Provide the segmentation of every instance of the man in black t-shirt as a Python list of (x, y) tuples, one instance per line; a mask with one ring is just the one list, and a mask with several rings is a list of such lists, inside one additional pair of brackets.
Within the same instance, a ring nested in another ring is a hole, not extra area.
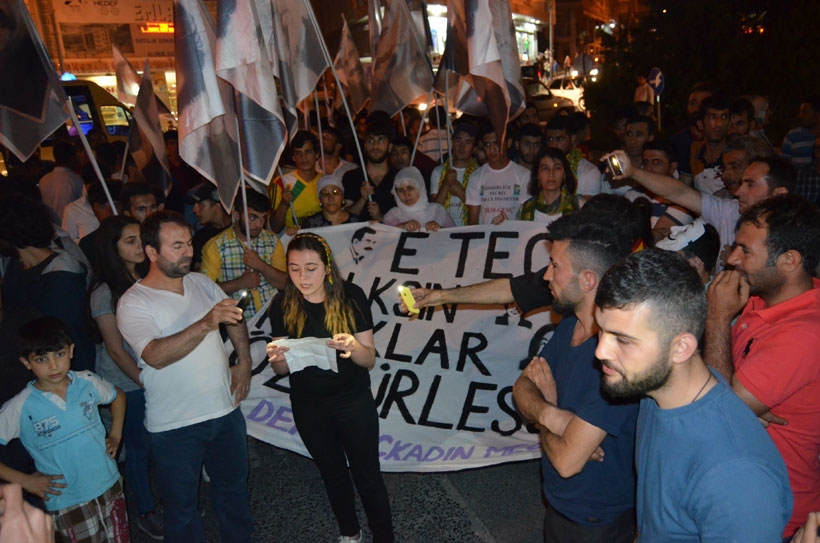
[(196, 272), (200, 269), (202, 257), (202, 249), (207, 242), (231, 225), (231, 219), (221, 204), (216, 186), (208, 182), (204, 182), (186, 196), (185, 203), (193, 206), (193, 211), (202, 227), (193, 235), (193, 245), (194, 251), (192, 267)]

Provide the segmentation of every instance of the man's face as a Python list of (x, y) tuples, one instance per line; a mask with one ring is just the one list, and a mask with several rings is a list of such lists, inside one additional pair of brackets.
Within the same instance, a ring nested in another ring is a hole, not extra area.
[(388, 137), (383, 135), (368, 135), (365, 140), (365, 154), (368, 162), (375, 164), (381, 164), (386, 160), (391, 149)]
[(221, 216), (221, 204), (208, 199), (204, 199), (194, 204), (193, 211), (200, 224), (205, 225), (215, 225), (220, 222), (219, 220)]
[(541, 148), (541, 138), (536, 136), (528, 136), (526, 135), (521, 137), (517, 145), (521, 161), (525, 164), (532, 165), (535, 161)]
[(493, 132), (489, 132), (482, 137), (482, 143), (484, 152), (488, 162), (492, 166), (502, 161), (504, 153), (502, 142), (499, 142), (495, 133)]
[(666, 153), (660, 150), (649, 149), (642, 152), (641, 168), (650, 172), (666, 176), (671, 176), (675, 168), (673, 166), (676, 162), (670, 163)]
[(327, 131), (323, 131), (322, 136), (322, 145), (325, 155), (331, 155), (335, 153), (337, 149), (338, 139), (334, 133)]
[(761, 228), (750, 222), (743, 222), (737, 231), (735, 238), (735, 245), (726, 261), (738, 271), (744, 274), (749, 283), (751, 294), (764, 296), (779, 289), (784, 282), (775, 262), (770, 261), (767, 243), (767, 228)]
[[(249, 207), (248, 210), (248, 215), (250, 230), (250, 235), (252, 239), (256, 239), (260, 234), (267, 223), (269, 215), (269, 212), (263, 212), (255, 210)], [(238, 222), (243, 234), (247, 231), (245, 223), (244, 212), (242, 211), (234, 211), (235, 214), (238, 214)]]
[(519, 126), (523, 126), (525, 124), (539, 124), (538, 112), (535, 107), (527, 107), (521, 115), (519, 116), (518, 121)]
[(352, 246), (353, 252), (358, 256), (364, 256), (374, 250), (377, 241), (375, 234), (365, 233), (361, 240), (352, 240)]
[(728, 135), (729, 140), (732, 140), (742, 136), (748, 135), (751, 129), (751, 122), (746, 112), (738, 114), (731, 114), (730, 119), (730, 125)]
[(698, 112), (700, 108), (701, 103), (706, 97), (711, 96), (712, 93), (708, 91), (697, 91), (690, 94), (689, 99), (687, 103), (687, 112), (690, 119), (694, 117)]
[(739, 211), (741, 214), (763, 200), (769, 197), (772, 193), (765, 178), (769, 171), (768, 166), (764, 163), (758, 162), (754, 162), (747, 167), (742, 176), (740, 185), (735, 192), (735, 196), (739, 202)]
[(651, 328), (652, 316), (650, 307), (644, 304), (627, 309), (596, 309), (595, 313), (596, 321), (600, 329), (598, 343), (595, 354), (602, 364), (601, 388), (613, 398), (635, 398), (659, 389), (665, 385), (672, 372), (672, 365), (669, 359), (669, 345), (662, 345), (656, 331)]
[(156, 264), (160, 271), (169, 278), (179, 278), (190, 272), (193, 254), (192, 236), (189, 228), (173, 223), (165, 223), (160, 228), (159, 235), (160, 247), (153, 255), (149, 254), (151, 261)]
[(149, 216), (156, 212), (158, 208), (155, 197), (152, 193), (147, 195), (142, 195), (134, 196), (130, 198), (131, 205), (127, 213), (136, 220), (141, 223)]
[(742, 175), (748, 165), (747, 156), (744, 150), (724, 152), (722, 158), (722, 162), (723, 166), (721, 176), (724, 184), (732, 195), (736, 195), (737, 191), (740, 186)]
[(645, 143), (650, 140), (649, 128), (647, 122), (636, 122), (634, 123), (628, 123), (626, 129), (626, 133), (625, 152), (631, 157), (640, 157)]
[(397, 170), (411, 166), (410, 160), (411, 158), (411, 149), (402, 145), (394, 145), (390, 152), (390, 167)]
[(553, 308), (560, 313), (564, 314), (573, 312), (583, 299), (583, 294), (580, 287), (578, 274), (574, 272), (571, 259), (570, 242), (565, 240), (553, 242), (550, 248), (550, 263), (544, 275), (544, 280), (549, 282), (549, 288), (554, 297)]
[(105, 219), (113, 215), (112, 206), (108, 203), (92, 203), (92, 210), (96, 218), (101, 222)]
[(798, 120), (801, 127), (808, 128), (814, 128), (817, 123), (817, 116), (812, 108), (812, 104), (808, 102), (801, 104), (799, 108), (798, 115)]
[(728, 109), (722, 110), (707, 108), (703, 121), (703, 137), (705, 141), (712, 143), (719, 143), (725, 141), (728, 135), (730, 122), (730, 113)]
[(453, 148), (452, 152), (454, 161), (461, 162), (469, 161), (472, 157), (475, 147), (476, 140), (466, 132), (457, 132), (453, 139)]
[(569, 135), (566, 130), (546, 129), (546, 138), (547, 146), (559, 150), (565, 154), (569, 153), (572, 143)]
[(294, 162), (299, 172), (315, 172), (315, 170), (317, 159), (317, 154), (312, 142), (306, 141), (300, 148), (294, 148), (292, 152), (293, 156)]
[(165, 142), (166, 152), (169, 158), (175, 159), (179, 157), (179, 145), (178, 140), (170, 139)]
[(626, 142), (626, 130), (628, 119), (626, 118), (622, 118), (615, 121), (612, 126), (613, 131), (616, 137), (621, 144), (621, 145), (625, 146)]

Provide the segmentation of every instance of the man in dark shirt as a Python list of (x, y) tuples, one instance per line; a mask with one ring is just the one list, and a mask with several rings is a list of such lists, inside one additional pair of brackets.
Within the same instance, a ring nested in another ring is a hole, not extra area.
[(343, 178), (345, 196), (351, 203), (346, 206), (349, 212), (359, 216), (363, 221), (376, 220), (380, 221), (388, 210), (396, 206), (392, 191), (396, 171), (389, 166), (388, 157), (391, 150), (390, 142), (393, 137), (393, 126), (388, 122), (379, 121), (367, 125), (364, 145), (365, 157), (365, 165), (364, 169), (353, 170), (346, 173)]

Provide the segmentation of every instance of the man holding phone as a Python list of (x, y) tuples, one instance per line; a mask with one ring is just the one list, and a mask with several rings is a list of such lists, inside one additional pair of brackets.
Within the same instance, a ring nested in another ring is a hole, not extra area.
[(232, 298), (239, 300), (242, 292), (247, 291), (250, 295), (244, 314), (247, 319), (257, 313), (273, 296), (276, 289), (283, 288), (287, 279), (285, 254), (282, 244), (276, 236), (266, 228), (270, 210), (270, 203), (266, 196), (248, 188), (246, 192), (248, 212), (248, 224), (246, 228), (241, 194), (237, 196), (236, 203), (232, 214), (233, 226), (207, 242), (203, 248), (201, 272), (217, 283)]

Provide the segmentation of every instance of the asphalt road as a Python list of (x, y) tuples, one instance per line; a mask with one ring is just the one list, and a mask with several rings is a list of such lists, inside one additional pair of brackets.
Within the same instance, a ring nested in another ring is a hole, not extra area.
[[(449, 473), (386, 473), (385, 478), (391, 500), (397, 541), (408, 543), (442, 542), (475, 543), (541, 543), (544, 508), (540, 491), (540, 468), (538, 460)], [(249, 437), (251, 505), (255, 520), (255, 542), (331, 543), (336, 541), (338, 533), (318, 471), (311, 460)], [(203, 483), (201, 490), (201, 504), (205, 509), (204, 523), (208, 542), (220, 542), (216, 518), (211, 509), (208, 483)], [(132, 520), (132, 542), (147, 543), (153, 541), (137, 529)], [(367, 542), (371, 541), (360, 505), (359, 515)]]

